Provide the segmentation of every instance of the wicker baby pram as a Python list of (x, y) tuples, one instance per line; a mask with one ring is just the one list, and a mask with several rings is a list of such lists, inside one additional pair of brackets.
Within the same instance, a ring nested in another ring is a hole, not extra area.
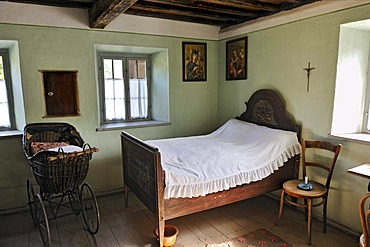
[[(92, 235), (98, 232), (100, 221), (100, 216), (96, 199), (91, 186), (83, 182), (87, 174), (93, 153), (100, 150), (85, 143), (75, 127), (67, 123), (33, 123), (25, 126), (23, 137), (23, 149), (29, 164), (39, 188), (39, 193), (35, 193), (31, 180), (27, 179), (28, 202), (35, 227), (38, 226), (44, 246), (51, 246), (49, 223), (48, 225), (48, 218), (43, 201), (47, 201), (53, 216), (49, 219), (54, 219), (58, 217), (58, 212), (61, 206), (71, 208), (74, 214), (78, 214), (82, 213), (84, 225)], [(64, 198), (69, 198), (66, 203)]]

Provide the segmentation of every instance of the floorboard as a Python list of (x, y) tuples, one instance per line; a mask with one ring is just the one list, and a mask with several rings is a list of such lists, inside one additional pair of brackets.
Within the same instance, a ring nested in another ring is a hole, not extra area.
[[(274, 225), (277, 217), (278, 201), (266, 196), (261, 196), (240, 202), (210, 210), (170, 220), (165, 223), (179, 227), (179, 233), (175, 247), (203, 247), (207, 244), (220, 243), (234, 237), (240, 236), (260, 228), (265, 228), (295, 246), (307, 246), (307, 224), (304, 219), (303, 213), (286, 206), (279, 226)], [(94, 247), (148, 247), (159, 246), (154, 233), (156, 225), (156, 217), (130, 192), (129, 199), (129, 205), (126, 209), (123, 198), (123, 194), (115, 194), (98, 198), (99, 209), (101, 220), (100, 228), (96, 235), (89, 234), (84, 227), (81, 215), (70, 215), (49, 221), (50, 225), (52, 246), (64, 247), (69, 246)], [(31, 216), (29, 212), (13, 214), (0, 215), (0, 247), (7, 247), (19, 246), (36, 247), (42, 246), (38, 229), (33, 225)], [(322, 223), (313, 219), (312, 246), (339, 247), (345, 247), (358, 246), (358, 238), (347, 234), (329, 226), (326, 234), (322, 232)]]
[(209, 210), (199, 214), (199, 217), (203, 219), (220, 232), (226, 237), (229, 238), (233, 238), (239, 236), (240, 236), (246, 233), (246, 229), (229, 218), (220, 212), (221, 210)]

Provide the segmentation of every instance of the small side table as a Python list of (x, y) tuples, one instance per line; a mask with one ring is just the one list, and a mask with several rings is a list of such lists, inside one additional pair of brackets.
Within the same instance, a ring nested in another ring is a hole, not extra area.
[[(354, 167), (347, 170), (348, 173), (352, 174), (365, 178), (370, 179), (370, 163), (366, 163), (359, 166)], [(369, 193), (370, 191), (370, 183), (369, 181), (368, 188)]]

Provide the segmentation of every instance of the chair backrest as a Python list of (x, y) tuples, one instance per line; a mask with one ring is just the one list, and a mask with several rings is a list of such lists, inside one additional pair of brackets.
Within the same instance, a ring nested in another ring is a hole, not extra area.
[(360, 237), (360, 241), (363, 241), (361, 245), (360, 243), (360, 246), (369, 247), (370, 243), (369, 238), (370, 234), (369, 233), (369, 222), (370, 210), (368, 206), (365, 207), (366, 200), (370, 197), (370, 192), (369, 192), (362, 196), (362, 197), (359, 203), (359, 209), (361, 224), (363, 235), (361, 239)]
[[(336, 145), (329, 142), (323, 141), (318, 141), (314, 140), (314, 141), (302, 139), (301, 146), (302, 144), (302, 157), (303, 179), (306, 175), (306, 168), (309, 166), (317, 167), (323, 169), (328, 172), (325, 185), (327, 189), (329, 191), (330, 183), (335, 165), (342, 146), (343, 145), (339, 144)], [(317, 150), (325, 150), (329, 152), (331, 157), (331, 161), (327, 164), (320, 161), (311, 161), (313, 160), (308, 161), (306, 156), (308, 148), (314, 151)]]

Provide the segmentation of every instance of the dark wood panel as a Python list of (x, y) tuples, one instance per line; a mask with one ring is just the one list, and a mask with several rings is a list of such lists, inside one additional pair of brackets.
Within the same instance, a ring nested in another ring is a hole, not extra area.
[(77, 72), (73, 71), (41, 71), (43, 74), (44, 96), (45, 100), (46, 116), (64, 116), (79, 115), (78, 87), (77, 82)]

